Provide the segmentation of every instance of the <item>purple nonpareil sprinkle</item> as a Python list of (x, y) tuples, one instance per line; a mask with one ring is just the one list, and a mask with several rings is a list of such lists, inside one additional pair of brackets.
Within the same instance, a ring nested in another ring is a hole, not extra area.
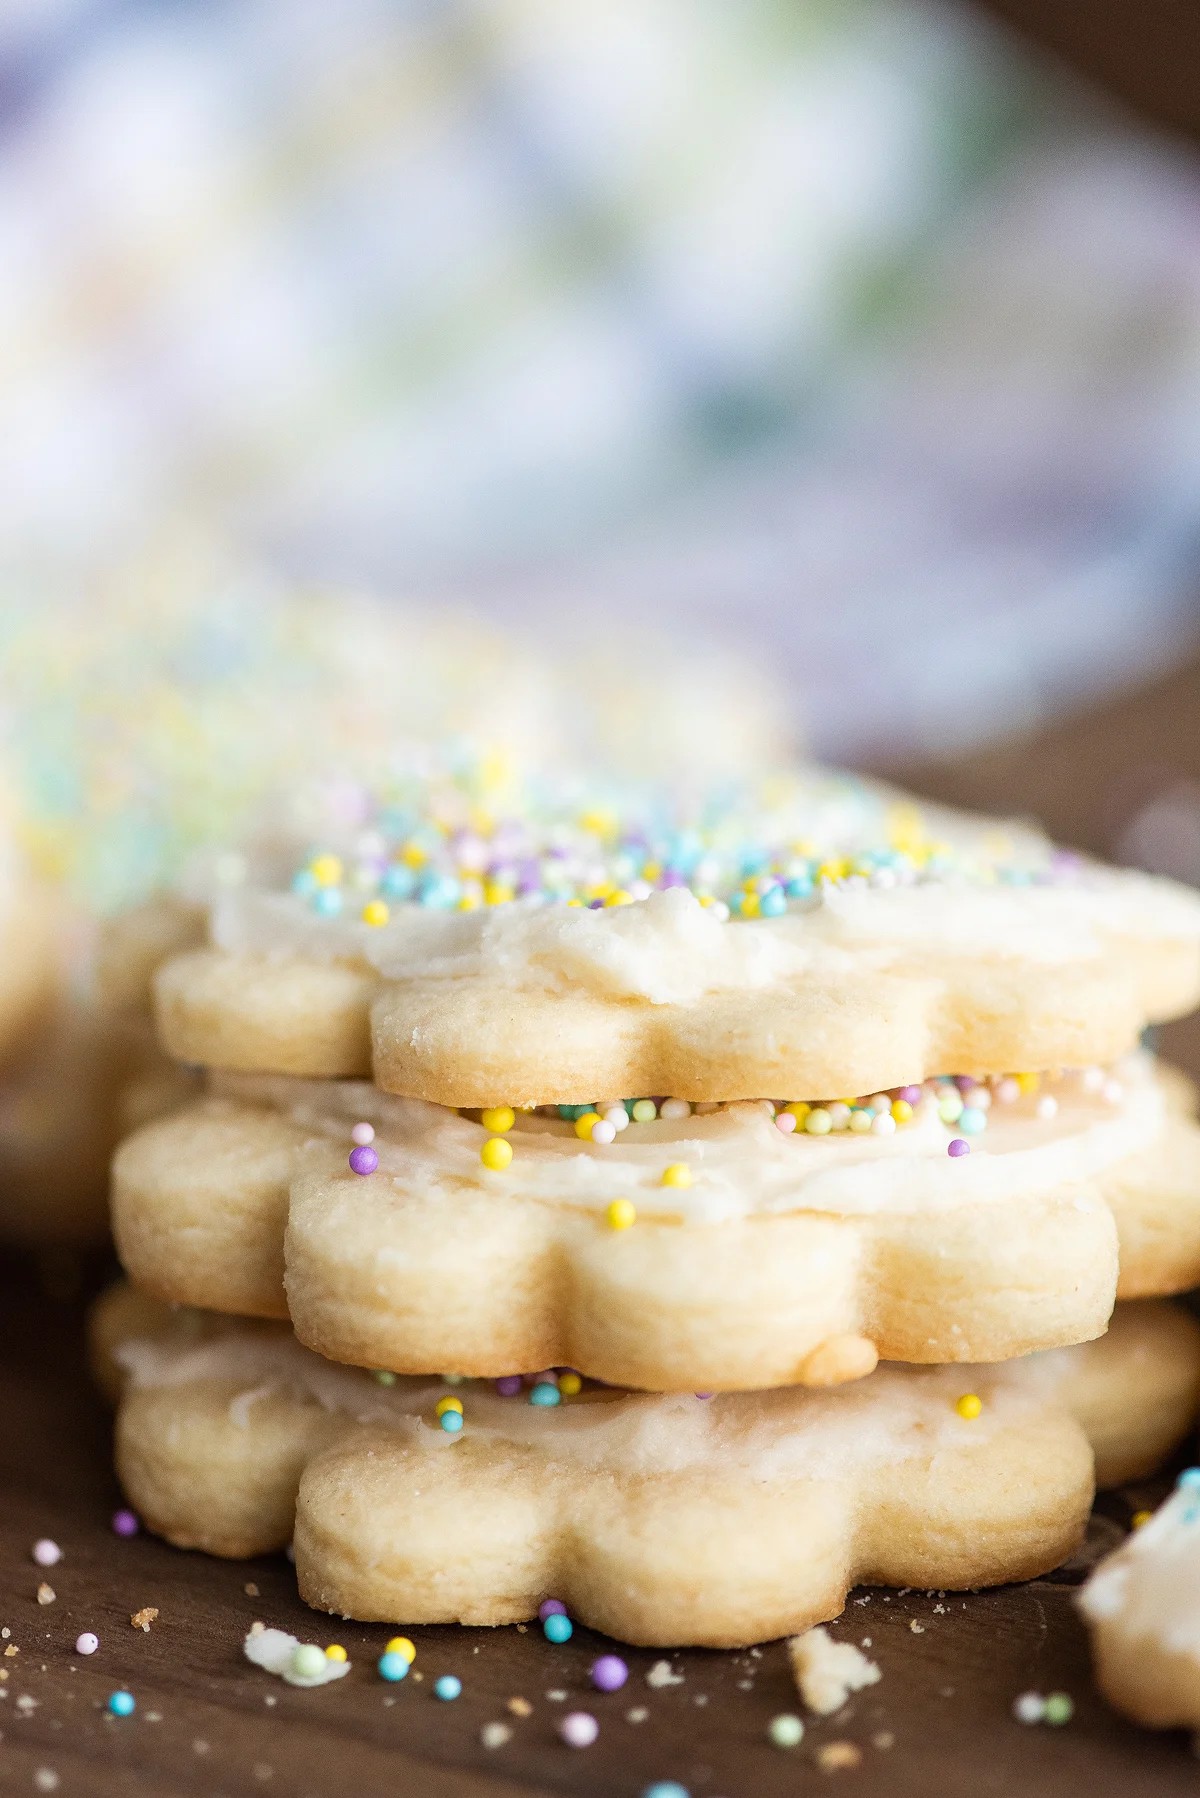
[(495, 1382), (495, 1389), (500, 1396), (511, 1397), (519, 1395), (522, 1389), (522, 1376), (515, 1374), (497, 1378)]
[(553, 1598), (548, 1598), (539, 1605), (538, 1617), (543, 1624), (549, 1616), (556, 1615), (567, 1615), (567, 1609), (563, 1602)]

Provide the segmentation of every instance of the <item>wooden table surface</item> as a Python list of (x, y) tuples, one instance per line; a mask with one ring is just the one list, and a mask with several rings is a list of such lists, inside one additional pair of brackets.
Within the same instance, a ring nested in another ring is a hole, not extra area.
[[(388, 1630), (333, 1624), (300, 1605), (286, 1559), (224, 1564), (110, 1531), (118, 1496), (109, 1467), (108, 1418), (81, 1371), (82, 1292), (64, 1295), (71, 1267), (0, 1264), (0, 1621), (16, 1654), (0, 1653), (0, 1790), (98, 1798), (119, 1794), (340, 1798), (343, 1793), (441, 1798), (562, 1793), (631, 1798), (655, 1779), (676, 1778), (697, 1798), (764, 1798), (828, 1786), (850, 1798), (979, 1798), (983, 1794), (1156, 1798), (1198, 1790), (1200, 1769), (1183, 1734), (1139, 1732), (1110, 1713), (1092, 1690), (1085, 1637), (1071, 1605), (1078, 1567), (1027, 1586), (971, 1595), (856, 1593), (833, 1633), (860, 1643), (867, 1637), (884, 1677), (831, 1721), (810, 1721), (802, 1745), (785, 1753), (766, 1740), (769, 1719), (799, 1708), (781, 1645), (747, 1655), (694, 1652), (670, 1657), (680, 1684), (648, 1686), (656, 1654), (627, 1653), (632, 1678), (619, 1695), (592, 1693), (585, 1672), (601, 1641), (581, 1628), (568, 1646), (552, 1647), (537, 1631), (418, 1630), (415, 1674), (390, 1688), (373, 1671)], [(1200, 774), (1200, 663), (1149, 690), (1020, 745), (914, 771), (942, 796), (995, 808), (1040, 810), (1063, 837), (1102, 850), (1120, 824), (1118, 799), (1154, 779)], [(290, 1689), (245, 1663), (240, 1640), (256, 1617), (322, 1643), (341, 1640), (355, 1665), (346, 1680), (314, 1692)], [(1013, 1697), (1027, 1689), (1067, 1691), (1076, 1711), (1065, 1728), (1023, 1727), (1011, 1715)], [(1097, 1548), (1118, 1541), (1132, 1510), (1166, 1490), (1164, 1482), (1103, 1499), (1092, 1527)], [(597, 1744), (576, 1752), (559, 1742), (555, 1724), (569, 1708), (590, 1709), (601, 1723)], [(1169, 1033), (1176, 1055), (1200, 1074), (1198, 1035), (1182, 1026)], [(862, 1754), (856, 1768), (824, 1770), (820, 1750), (841, 1741)], [(37, 1569), (29, 1550), (44, 1535), (66, 1551), (57, 1568)], [(461, 1699), (439, 1704), (429, 1689), (441, 1671), (462, 1677)], [(130, 1720), (106, 1716), (106, 1697), (122, 1685), (137, 1697)], [(479, 1732), (494, 1721), (512, 1729), (503, 1747), (484, 1749)], [(100, 1653), (85, 1660), (72, 1647), (85, 1628), (101, 1636)], [(148, 1634), (130, 1627), (130, 1614), (149, 1604), (160, 1612)], [(533, 1706), (524, 1720), (505, 1709), (514, 1696)], [(35, 1600), (43, 1578), (58, 1594), (50, 1606)]]

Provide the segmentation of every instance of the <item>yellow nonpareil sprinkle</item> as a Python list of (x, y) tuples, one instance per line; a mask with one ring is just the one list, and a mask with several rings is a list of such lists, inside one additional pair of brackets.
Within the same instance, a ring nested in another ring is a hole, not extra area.
[(480, 1159), (484, 1166), (492, 1171), (505, 1171), (513, 1160), (513, 1150), (511, 1144), (503, 1137), (498, 1136), (487, 1139), (480, 1152)]
[(637, 1215), (636, 1209), (632, 1202), (625, 1197), (611, 1201), (606, 1210), (606, 1220), (611, 1229), (619, 1231), (627, 1229), (635, 1223)]
[(313, 879), (319, 887), (328, 887), (340, 884), (343, 873), (343, 865), (340, 858), (331, 854), (325, 854), (315, 858), (310, 865), (310, 872)]
[(1153, 1515), (1152, 1511), (1148, 1509), (1142, 1509), (1133, 1514), (1131, 1521), (1131, 1529), (1138, 1530), (1148, 1523)]
[(347, 1652), (343, 1646), (335, 1643), (327, 1646), (325, 1650), (326, 1659), (342, 1663), (347, 1660)]
[(417, 869), (424, 865), (428, 858), (425, 849), (415, 842), (410, 842), (403, 847), (400, 859), (409, 869)]
[(438, 1400), (435, 1409), (435, 1413), (439, 1418), (448, 1412), (453, 1411), (461, 1415), (463, 1411), (463, 1405), (461, 1400), (453, 1396), (444, 1396)]
[(514, 1110), (506, 1105), (487, 1109), (481, 1112), (481, 1122), (485, 1129), (501, 1136), (511, 1130), (515, 1122)]
[(574, 1125), (575, 1134), (582, 1140), (587, 1141), (591, 1140), (592, 1131), (596, 1123), (600, 1122), (600, 1115), (594, 1111), (590, 1111), (583, 1114), (575, 1120)]
[(400, 1654), (411, 1664), (416, 1656), (415, 1644), (408, 1638), (399, 1636), (388, 1640), (385, 1652)]
[(977, 1394), (968, 1393), (963, 1395), (956, 1401), (955, 1410), (960, 1417), (969, 1421), (978, 1418), (983, 1408), (982, 1400)]
[(692, 1176), (690, 1168), (687, 1163), (675, 1163), (667, 1166), (664, 1170), (662, 1177), (662, 1185), (667, 1187), (680, 1188), (690, 1187), (692, 1183)]
[(379, 927), (387, 923), (390, 915), (388, 905), (380, 899), (373, 899), (364, 906), (361, 914), (363, 922), (371, 926)]
[(577, 1396), (582, 1389), (582, 1378), (576, 1373), (571, 1372), (560, 1375), (558, 1384), (560, 1393), (566, 1397)]

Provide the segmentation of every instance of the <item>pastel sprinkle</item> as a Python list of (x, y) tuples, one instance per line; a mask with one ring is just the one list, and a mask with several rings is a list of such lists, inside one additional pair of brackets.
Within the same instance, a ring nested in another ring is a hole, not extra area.
[(970, 1421), (979, 1417), (983, 1408), (983, 1403), (978, 1394), (968, 1393), (959, 1397), (955, 1404), (955, 1410), (960, 1418)]
[(107, 1709), (114, 1717), (126, 1717), (132, 1714), (136, 1707), (136, 1702), (132, 1694), (123, 1690), (119, 1690), (112, 1693), (107, 1701)]
[(961, 1158), (970, 1154), (970, 1146), (963, 1138), (955, 1138), (948, 1144), (947, 1153), (951, 1158)]
[(1014, 1718), (1020, 1723), (1030, 1726), (1039, 1724), (1043, 1719), (1046, 1701), (1041, 1694), (1031, 1690), (1021, 1694), (1014, 1700), (1012, 1708)]
[(596, 1718), (589, 1713), (581, 1712), (572, 1712), (563, 1717), (559, 1725), (559, 1735), (566, 1745), (576, 1748), (588, 1747), (595, 1742), (599, 1734), (599, 1726)]
[(455, 1396), (444, 1396), (437, 1401), (435, 1408), (436, 1414), (439, 1418), (450, 1412), (455, 1412), (462, 1416), (463, 1410), (462, 1401)]
[(386, 1682), (395, 1683), (407, 1678), (410, 1662), (404, 1655), (389, 1648), (377, 1661), (377, 1672)]
[(590, 1677), (594, 1686), (599, 1690), (606, 1692), (613, 1692), (624, 1686), (628, 1677), (628, 1666), (621, 1657), (613, 1654), (607, 1654), (598, 1658), (591, 1666)]
[(688, 1789), (678, 1782), (671, 1780), (655, 1781), (651, 1785), (644, 1787), (640, 1798), (691, 1798)]
[(636, 1206), (627, 1198), (619, 1198), (610, 1202), (606, 1210), (606, 1219), (610, 1228), (615, 1231), (621, 1231), (629, 1228), (635, 1223), (637, 1216)]
[(339, 1662), (345, 1662), (348, 1658), (346, 1649), (340, 1643), (327, 1645), (324, 1652), (327, 1660)]
[(483, 1145), (480, 1152), (480, 1160), (487, 1169), (498, 1172), (506, 1170), (511, 1164), (513, 1157), (513, 1148), (505, 1137), (495, 1136), (488, 1139)]
[(692, 1184), (692, 1176), (689, 1164), (680, 1162), (668, 1165), (663, 1172), (661, 1182), (663, 1186), (671, 1188), (689, 1188)]
[(41, 1567), (50, 1567), (56, 1565), (63, 1557), (61, 1548), (51, 1539), (43, 1538), (35, 1542), (32, 1551), (32, 1560)]
[(1043, 1716), (1045, 1723), (1051, 1726), (1061, 1726), (1070, 1721), (1074, 1711), (1073, 1701), (1068, 1694), (1061, 1692), (1052, 1692), (1046, 1696)]
[(774, 1745), (783, 1749), (789, 1749), (798, 1745), (804, 1736), (804, 1725), (801, 1719), (794, 1714), (783, 1713), (773, 1718), (768, 1726), (768, 1736)]
[(529, 1395), (529, 1403), (534, 1406), (545, 1407), (555, 1407), (561, 1402), (561, 1393), (558, 1384), (545, 1380), (540, 1380), (532, 1386)]
[(75, 1651), (80, 1655), (89, 1656), (97, 1652), (99, 1647), (99, 1638), (94, 1632), (84, 1631), (76, 1638)]
[(111, 1526), (115, 1534), (124, 1538), (130, 1538), (138, 1534), (140, 1527), (139, 1519), (131, 1510), (123, 1508), (114, 1513), (111, 1522)]
[(509, 1375), (497, 1378), (495, 1382), (495, 1388), (498, 1394), (503, 1397), (515, 1397), (522, 1391), (522, 1381), (520, 1375)]
[(356, 1145), (365, 1146), (372, 1143), (376, 1134), (374, 1126), (370, 1123), (365, 1121), (360, 1121), (353, 1126), (351, 1133), (352, 1140)]
[(556, 1615), (567, 1615), (567, 1607), (563, 1602), (555, 1598), (547, 1598), (540, 1603), (538, 1612), (539, 1620), (544, 1623), (549, 1616)]
[(496, 1134), (502, 1135), (513, 1128), (515, 1121), (515, 1114), (512, 1108), (505, 1106), (486, 1108), (481, 1114), (481, 1123), (485, 1129)]
[(439, 1700), (447, 1702), (455, 1700), (462, 1694), (462, 1682), (457, 1676), (450, 1674), (441, 1676), (435, 1681), (433, 1689), (435, 1695)]
[(375, 1172), (379, 1164), (379, 1158), (375, 1149), (368, 1144), (357, 1146), (352, 1150), (348, 1159), (351, 1170), (358, 1176), (369, 1176)]
[(563, 1397), (575, 1397), (582, 1389), (583, 1382), (580, 1374), (570, 1370), (561, 1375), (558, 1382), (559, 1390)]
[(297, 1644), (291, 1656), (291, 1670), (302, 1679), (315, 1679), (322, 1673), (326, 1658), (323, 1650), (315, 1644)]
[(439, 1422), (441, 1430), (448, 1434), (457, 1434), (461, 1432), (464, 1426), (464, 1419), (461, 1411), (454, 1411), (450, 1410), (439, 1414)]
[(416, 1649), (411, 1639), (403, 1636), (398, 1636), (390, 1639), (386, 1645), (385, 1653), (401, 1655), (409, 1664), (416, 1658)]
[(543, 1620), (543, 1631), (546, 1639), (555, 1644), (562, 1644), (568, 1641), (573, 1634), (573, 1626), (570, 1619), (563, 1613), (553, 1613)]

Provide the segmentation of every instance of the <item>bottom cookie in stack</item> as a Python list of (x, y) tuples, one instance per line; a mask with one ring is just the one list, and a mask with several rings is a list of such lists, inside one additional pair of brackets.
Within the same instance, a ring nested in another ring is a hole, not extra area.
[(716, 1395), (623, 1393), (561, 1372), (495, 1382), (381, 1376), (327, 1362), (300, 1345), (287, 1325), (170, 1310), (124, 1286), (105, 1295), (93, 1317), (96, 1374), (117, 1402), (117, 1469), (128, 1498), (150, 1528), (178, 1545), (238, 1558), (293, 1545), (301, 1595), (315, 1608), (370, 1622), (500, 1624), (531, 1618), (551, 1595), (584, 1623), (636, 1645), (737, 1647), (797, 1632), (837, 1615), (858, 1581), (952, 1590), (1033, 1577), (1058, 1565), (1080, 1541), (1096, 1487), (1148, 1474), (1186, 1434), (1200, 1404), (1200, 1326), (1182, 1310), (1161, 1301), (1122, 1304), (1102, 1339), (986, 1367), (883, 1367), (850, 1387)]

